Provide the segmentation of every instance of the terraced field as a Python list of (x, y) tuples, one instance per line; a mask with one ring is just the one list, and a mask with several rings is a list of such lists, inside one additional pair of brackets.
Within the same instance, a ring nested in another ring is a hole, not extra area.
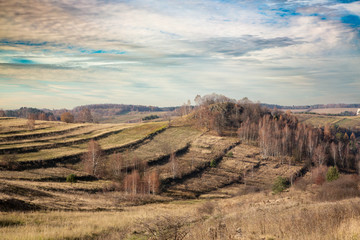
[[(5, 239), (148, 239), (148, 233), (143, 227), (147, 224), (158, 223), (165, 219), (170, 225), (184, 219), (187, 226), (192, 228), (192, 234), (186, 239), (263, 239), (265, 231), (258, 229), (261, 224), (271, 229), (272, 225), (264, 222), (266, 215), (269, 223), (276, 223), (282, 216), (278, 209), (297, 209), (300, 205), (302, 212), (308, 208), (317, 189), (310, 184), (311, 191), (299, 194), (294, 188), (280, 194), (269, 194), (275, 179), (279, 176), (285, 177), (291, 180), (303, 170), (303, 164), (294, 164), (287, 157), (266, 158), (261, 155), (258, 147), (242, 143), (238, 138), (217, 136), (194, 128), (179, 120), (172, 122), (171, 126), (164, 122), (155, 122), (143, 124), (71, 124), (37, 121), (34, 130), (28, 130), (26, 120), (3, 118), (1, 122), (0, 163), (0, 235)], [(80, 157), (87, 149), (87, 142), (93, 138), (97, 139), (107, 157), (116, 152), (121, 154), (123, 173), (130, 173), (135, 161), (145, 163), (147, 167), (142, 175), (155, 171), (159, 173), (161, 185), (160, 194), (128, 194), (121, 190), (125, 182), (105, 178), (99, 179), (84, 172)], [(215, 238), (211, 231), (224, 227), (226, 227), (230, 237)], [(4, 161), (10, 156), (15, 156), (16, 166), (8, 167)], [(66, 177), (71, 174), (76, 175), (77, 182), (72, 183), (66, 182)], [(292, 221), (294, 216), (282, 221), (279, 226)], [(285, 232), (282, 227), (276, 239), (280, 239)], [(245, 238), (239, 238), (239, 229), (243, 229)], [(325, 214), (320, 222), (324, 222), (329, 216)], [(299, 236), (303, 236), (303, 230), (299, 231)], [(272, 234), (277, 231), (267, 230)]]
[[(26, 139), (15, 140), (14, 136), (21, 136), (16, 134), (11, 134), (13, 125), (19, 126), (26, 121), (16, 119), (14, 124), (8, 123), (15, 120), (13, 119), (0, 120), (3, 127), (3, 138), (0, 138), (0, 154), (15, 154), (17, 160), (21, 165), (25, 162), (39, 163), (43, 165), (46, 161), (54, 163), (59, 163), (66, 160), (73, 161), (79, 160), (80, 155), (87, 151), (87, 142), (91, 139), (96, 139), (104, 150), (108, 152), (114, 151), (118, 151), (143, 140), (152, 134), (162, 131), (166, 126), (165, 123), (129, 124), (76, 124), (50, 123), (46, 122), (49, 126), (46, 131), (42, 129), (42, 134), (38, 133), (36, 129), (32, 130), (23, 131), (21, 135)], [(43, 125), (42, 121), (39, 125)], [(6, 132), (4, 128), (8, 129)], [(29, 163), (26, 167), (30, 166)]]
[(278, 176), (290, 178), (302, 169), (302, 164), (287, 164), (286, 159), (274, 158), (262, 158), (258, 147), (247, 145), (234, 141), (233, 145), (225, 149), (225, 155), (221, 155), (217, 160), (217, 164), (212, 166), (207, 167), (202, 171), (184, 178), (175, 185), (171, 186), (167, 189), (167, 194), (183, 197), (216, 198), (233, 197), (240, 194), (245, 194), (248, 189), (254, 191), (271, 190), (272, 185)]
[[(0, 158), (1, 162), (0, 177), (0, 212), (19, 211), (39, 211), (52, 212), (53, 210), (77, 213), (99, 211), (105, 213), (111, 211), (121, 213), (125, 208), (152, 203), (160, 204), (165, 202), (171, 204), (176, 200), (189, 199), (228, 198), (245, 193), (249, 186), (258, 190), (268, 190), (278, 175), (289, 177), (295, 174), (301, 167), (281, 163), (281, 159), (263, 159), (257, 147), (242, 144), (238, 138), (215, 136), (208, 132), (200, 131), (179, 121), (174, 121), (171, 126), (164, 122), (155, 122), (139, 124), (68, 124), (56, 122), (45, 122), (37, 121), (34, 130), (28, 130), (26, 120), (5, 118), (0, 120), (1, 126)], [(134, 166), (134, 161), (147, 164), (144, 175), (156, 170), (160, 175), (161, 191), (159, 195), (133, 195), (114, 189), (121, 189), (123, 182), (114, 182), (110, 179), (98, 179), (82, 170), (81, 155), (87, 151), (87, 142), (91, 139), (96, 139), (107, 156), (115, 152), (120, 152), (123, 166), (122, 172), (129, 173)], [(75, 174), (78, 182), (72, 183), (66, 182), (66, 177)], [(12, 155), (17, 164), (7, 165), (6, 161)]]
[[(26, 189), (31, 185), (28, 191), (39, 191), (48, 196), (61, 193), (66, 195), (66, 188), (71, 193), (81, 194), (98, 193), (109, 187), (112, 183), (106, 180), (98, 180), (84, 172), (80, 163), (81, 155), (87, 151), (87, 142), (91, 139), (96, 139), (104, 151), (108, 155), (115, 152), (122, 152), (123, 171), (130, 172), (135, 161), (145, 163), (149, 166), (146, 171), (159, 171), (162, 184), (162, 198), (167, 199), (177, 198), (217, 197), (232, 196), (241, 190), (245, 185), (250, 185), (258, 189), (269, 189), (277, 175), (291, 176), (301, 167), (284, 164), (279, 164), (280, 160), (268, 159), (262, 159), (257, 147), (241, 144), (237, 138), (215, 136), (210, 134), (179, 123), (167, 128), (167, 123), (159, 122), (140, 124), (68, 124), (56, 122), (36, 122), (35, 128), (31, 130), (26, 128), (26, 120), (6, 118), (0, 120), (2, 128), (2, 136), (0, 144), (0, 157), (4, 158), (12, 154), (16, 158), (17, 164), (10, 169), (3, 166), (0, 177), (6, 185), (5, 189)], [(64, 183), (68, 174), (75, 174), (79, 181), (70, 187)], [(57, 208), (47, 202), (37, 204), (48, 209)], [(236, 186), (236, 193), (228, 190)], [(21, 196), (23, 201), (32, 202), (32, 199), (25, 199)], [(16, 137), (13, 136), (24, 136), (24, 140)], [(174, 160), (170, 158), (174, 152)], [(2, 190), (3, 195), (8, 190)]]

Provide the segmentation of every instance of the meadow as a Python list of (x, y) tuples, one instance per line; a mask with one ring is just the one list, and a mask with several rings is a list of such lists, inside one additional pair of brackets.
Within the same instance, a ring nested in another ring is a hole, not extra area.
[[(195, 127), (184, 118), (168, 122), (152, 122), (132, 124), (69, 124), (58, 122), (36, 121), (33, 129), (28, 129), (27, 120), (14, 118), (0, 118), (0, 157), (1, 161), (0, 180), (0, 239), (269, 239), (360, 239), (360, 195), (335, 192), (331, 196), (321, 197), (325, 187), (313, 181), (315, 172), (309, 169), (304, 170), (304, 164), (288, 156), (264, 157), (257, 144), (242, 141), (234, 136), (218, 136), (214, 132)], [(132, 194), (122, 190), (123, 182), (108, 178), (97, 178), (86, 172), (83, 166), (82, 157), (88, 150), (87, 143), (94, 138), (109, 158), (113, 153), (120, 153), (123, 167), (128, 172), (135, 158), (148, 166), (142, 175), (158, 171), (162, 190), (157, 194)], [(289, 179), (289, 188), (279, 193), (273, 192), (273, 186), (278, 177)], [(333, 123), (337, 118), (330, 117), (324, 118), (310, 120)], [(68, 175), (76, 175), (77, 182), (66, 182)], [(356, 125), (357, 117), (346, 118), (351, 126)], [(339, 182), (336, 186), (347, 186), (346, 179)], [(346, 178), (347, 174), (341, 174), (341, 179)], [(359, 192), (358, 185), (354, 192)]]

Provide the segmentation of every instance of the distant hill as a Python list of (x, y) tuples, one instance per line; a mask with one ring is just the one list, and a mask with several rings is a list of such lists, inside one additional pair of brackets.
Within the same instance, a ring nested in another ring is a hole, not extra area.
[(261, 105), (267, 107), (271, 109), (274, 109), (275, 107), (278, 109), (317, 109), (336, 108), (360, 108), (360, 104), (342, 104), (344, 103), (336, 104), (324, 104), (306, 105), (302, 105), (294, 106), (296, 105), (290, 106), (285, 106), (281, 105), (271, 104), (262, 103)]
[(174, 110), (178, 107), (165, 107), (163, 108), (155, 106), (134, 105), (118, 104), (93, 104), (91, 105), (87, 105), (75, 107), (72, 111), (76, 113), (77, 112), (81, 111), (83, 108), (87, 108), (92, 112), (96, 113), (101, 114), (104, 116), (120, 115), (125, 114), (131, 112), (153, 112), (172, 111)]
[(360, 104), (320, 104), (312, 105), (290, 106), (285, 106), (270, 104), (262, 104), (262, 106), (272, 109), (276, 108), (285, 111), (289, 110), (294, 113), (320, 114), (323, 115), (344, 116), (354, 116), (357, 114), (357, 110), (360, 108)]
[[(127, 122), (138, 121), (147, 116), (153, 114), (165, 114), (168, 112), (172, 112), (180, 107), (161, 107), (153, 106), (137, 105), (115, 104), (93, 104), (89, 105), (78, 106), (72, 109), (52, 109), (54, 110), (46, 109), (42, 109), (23, 107), (19, 109), (10, 110), (6, 110), (1, 112), (0, 116), (3, 115), (9, 117), (30, 118), (30, 117), (36, 120), (60, 120), (60, 116), (65, 112), (69, 112), (75, 116), (75, 120), (84, 108), (89, 109), (93, 117), (96, 122)], [(129, 118), (124, 116), (130, 114), (132, 115)]]

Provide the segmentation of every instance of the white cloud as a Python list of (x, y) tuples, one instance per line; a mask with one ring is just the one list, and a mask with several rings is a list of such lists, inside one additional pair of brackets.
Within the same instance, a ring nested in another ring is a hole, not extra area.
[[(359, 70), (359, 36), (355, 30), (342, 24), (339, 20), (343, 12), (358, 14), (360, 4), (356, 2), (349, 4), (335, 4), (325, 0), (311, 1), (268, 1), (260, 6), (258, 1), (244, 1), (225, 3), (218, 1), (109, 1), (81, 0), (45, 1), (37, 0), (27, 5), (21, 0), (0, 2), (0, 36), (0, 85), (9, 87), (15, 95), (22, 94), (24, 89), (18, 86), (27, 86), (29, 93), (33, 90), (54, 93), (54, 99), (69, 98), (64, 104), (68, 106), (106, 101), (159, 105), (178, 105), (200, 93), (217, 92), (237, 98), (247, 96), (253, 99), (281, 103), (306, 104), (319, 98), (315, 95), (324, 89), (330, 94), (322, 93), (322, 103), (339, 96), (337, 102), (354, 101), (354, 92), (359, 90), (358, 82)], [(23, 105), (22, 99), (12, 98), (14, 107)], [(0, 99), (3, 103), (10, 94), (1, 94)], [(305, 100), (299, 93), (308, 95)], [(348, 82), (343, 84), (345, 76)]]

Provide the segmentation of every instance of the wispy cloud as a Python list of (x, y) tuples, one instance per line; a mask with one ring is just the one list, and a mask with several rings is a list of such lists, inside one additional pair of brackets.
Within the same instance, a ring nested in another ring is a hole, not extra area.
[[(0, 80), (1, 91), (0, 108), (14, 108), (29, 104), (41, 107), (71, 107), (81, 104), (109, 102), (161, 105), (178, 105), (198, 94), (217, 92), (236, 98), (247, 96), (254, 100), (283, 104), (302, 104), (334, 102), (359, 102), (360, 51), (360, 1), (319, 0), (221, 1), (214, 0), (200, 1), (149, 1), (73, 0), (51, 1), (35, 0), (30, 3), (20, 0), (0, 1)], [(32, 102), (23, 100), (25, 97), (32, 98)]]

